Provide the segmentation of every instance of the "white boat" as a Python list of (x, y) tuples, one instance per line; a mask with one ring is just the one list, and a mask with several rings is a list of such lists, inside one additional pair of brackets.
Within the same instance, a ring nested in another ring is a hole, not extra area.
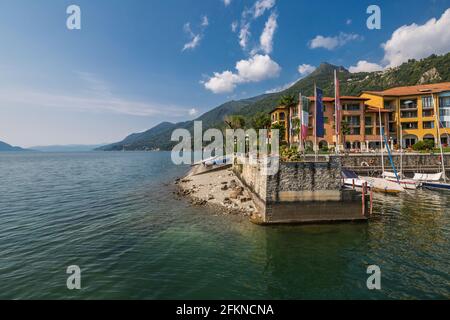
[(344, 184), (345, 187), (353, 189), (359, 188), (358, 189), (362, 188), (365, 184), (366, 182), (369, 189), (371, 188), (371, 185), (364, 180), (360, 179), (358, 175), (354, 172), (349, 170), (342, 170), (342, 176)]
[(431, 95), (431, 101), (432, 99), (434, 109), (436, 126), (437, 130), (438, 141), (440, 149), (441, 160), (442, 172), (435, 174), (415, 174), (414, 180), (421, 181), (423, 187), (429, 189), (435, 190), (450, 191), (450, 184), (448, 183), (449, 179), (446, 177), (446, 173), (444, 153), (441, 138), (440, 140), (441, 135), (440, 130), (442, 123), (438, 117), (438, 109), (435, 103), (433, 95)]
[(232, 158), (231, 156), (215, 156), (217, 157), (213, 157), (202, 160), (191, 165), (194, 166), (201, 165), (208, 166), (221, 166), (231, 164)]
[(411, 179), (406, 179), (401, 176), (398, 177), (401, 178), (397, 180), (395, 173), (389, 172), (383, 172), (382, 177), (388, 181), (396, 183), (400, 185), (405, 189), (410, 190), (415, 190), (421, 186), (421, 182)]
[(392, 182), (387, 180), (383, 178), (365, 177), (360, 177), (361, 180), (368, 182), (371, 186), (374, 192), (386, 193), (395, 194), (400, 193), (405, 191), (405, 188), (401, 185), (396, 182)]
[(415, 174), (413, 179), (416, 181), (420, 181), (420, 182), (424, 188), (428, 189), (437, 190), (450, 191), (450, 184), (445, 181), (449, 180), (445, 177), (443, 172), (435, 174), (423, 174), (417, 173)]

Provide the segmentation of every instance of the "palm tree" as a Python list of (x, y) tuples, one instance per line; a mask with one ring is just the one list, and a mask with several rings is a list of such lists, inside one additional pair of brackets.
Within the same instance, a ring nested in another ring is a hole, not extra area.
[(295, 97), (292, 95), (284, 95), (280, 98), (279, 103), (279, 105), (285, 107), (289, 107), (295, 104)]
[(255, 114), (251, 121), (252, 123), (252, 127), (256, 130), (262, 129), (266, 129), (270, 128), (272, 120), (271, 122), (271, 120), (270, 115), (264, 112), (259, 112)]
[(245, 126), (246, 122), (244, 117), (240, 115), (229, 115), (224, 118), (224, 122), (232, 129), (236, 130), (237, 129), (241, 129), (245, 128)]

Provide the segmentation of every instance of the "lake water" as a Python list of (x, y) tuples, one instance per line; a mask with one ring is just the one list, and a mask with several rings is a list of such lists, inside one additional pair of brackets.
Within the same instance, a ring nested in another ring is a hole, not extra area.
[[(141, 299), (373, 299), (450, 298), (450, 195), (428, 191), (420, 191), (400, 196), (375, 196), (374, 219), (366, 224), (352, 224), (262, 227), (251, 224), (244, 218), (219, 214), (206, 208), (191, 207), (187, 201), (175, 199), (173, 181), (188, 169), (172, 165), (169, 153), (119, 153), (6, 153), (0, 154), (0, 299), (104, 299), (108, 298)], [(368, 265), (379, 265), (382, 273), (382, 291), (369, 291), (366, 286)], [(66, 286), (66, 267), (77, 264), (81, 269), (81, 290), (69, 291)]]

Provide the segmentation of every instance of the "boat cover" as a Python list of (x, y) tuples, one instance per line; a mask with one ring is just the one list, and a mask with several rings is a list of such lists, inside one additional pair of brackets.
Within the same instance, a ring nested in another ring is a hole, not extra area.
[(415, 173), (413, 180), (418, 181), (425, 181), (436, 182), (441, 180), (443, 175), (442, 171), (441, 173), (435, 174), (425, 174)]

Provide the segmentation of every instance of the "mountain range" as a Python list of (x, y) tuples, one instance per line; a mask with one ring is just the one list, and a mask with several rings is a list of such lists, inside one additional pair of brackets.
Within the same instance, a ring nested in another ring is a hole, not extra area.
[(9, 151), (30, 151), (19, 147), (10, 145), (4, 142), (0, 141), (0, 152)]
[(100, 145), (60, 145), (38, 146), (34, 146), (29, 148), (33, 150), (35, 151), (46, 152), (87, 152), (92, 151), (97, 148), (101, 147), (102, 145), (98, 144)]
[(371, 90), (384, 90), (392, 87), (443, 82), (450, 81), (450, 53), (440, 56), (436, 55), (420, 60), (410, 60), (397, 67), (375, 72), (350, 73), (345, 67), (322, 63), (316, 70), (306, 77), (301, 79), (288, 88), (279, 92), (262, 95), (247, 99), (227, 102), (215, 108), (192, 121), (177, 123), (164, 122), (144, 132), (131, 134), (122, 141), (95, 149), (106, 151), (129, 150), (150, 150), (154, 149), (169, 150), (177, 143), (170, 141), (172, 132), (177, 128), (186, 129), (193, 133), (193, 121), (203, 121), (203, 130), (214, 127), (220, 129), (224, 128), (224, 117), (231, 115), (240, 115), (248, 119), (258, 112), (268, 112), (274, 108), (279, 100), (284, 95), (292, 95), (297, 96), (300, 92), (304, 95), (313, 95), (314, 83), (323, 90), (325, 96), (334, 96), (334, 71), (337, 70), (341, 86), (341, 95), (359, 95), (362, 91)]

